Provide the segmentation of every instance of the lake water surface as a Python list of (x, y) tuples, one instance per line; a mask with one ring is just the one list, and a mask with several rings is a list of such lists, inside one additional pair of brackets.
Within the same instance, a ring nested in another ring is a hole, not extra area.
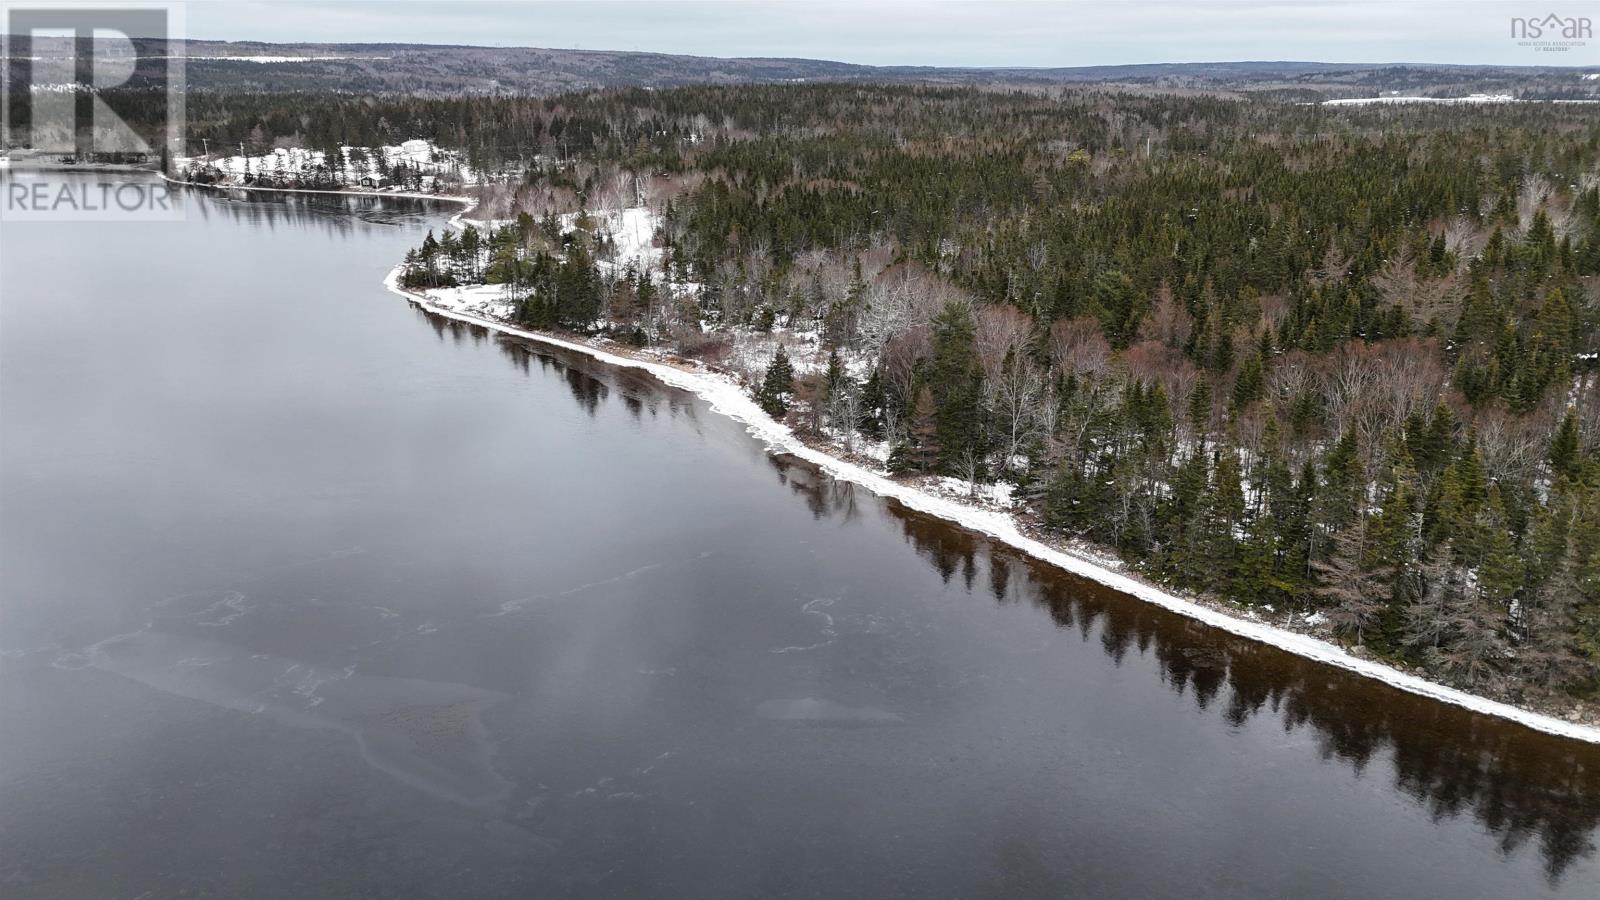
[(405, 200), (189, 193), (183, 224), (13, 225), (0, 229), (0, 897), (616, 896), (1599, 897), (1600, 749), (1435, 703), (1218, 632), (1088, 584), (767, 452), (735, 424), (648, 378), (426, 315), (383, 289), (382, 275), (451, 210)]

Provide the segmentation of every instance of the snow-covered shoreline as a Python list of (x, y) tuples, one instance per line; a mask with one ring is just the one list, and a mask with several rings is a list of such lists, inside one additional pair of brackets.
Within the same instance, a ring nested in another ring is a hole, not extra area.
[[(384, 285), (391, 292), (433, 314), (494, 330), (508, 335), (581, 353), (608, 365), (644, 371), (666, 385), (691, 392), (706, 401), (714, 411), (738, 421), (770, 451), (802, 459), (835, 478), (855, 483), (878, 495), (984, 535), (1070, 573), (1227, 632), (1388, 684), (1410, 693), (1521, 724), (1537, 731), (1600, 745), (1600, 728), (1557, 718), (1439, 684), (1373, 660), (1357, 657), (1326, 640), (1241, 617), (1176, 595), (1111, 568), (1109, 564), (1046, 544), (1026, 534), (1011, 513), (978, 507), (895, 480), (804, 442), (788, 427), (770, 418), (735, 380), (728, 376), (624, 356), (595, 345), (518, 328), (503, 321), (433, 304), (425, 295), (403, 289), (399, 283), (402, 267), (397, 265), (385, 276)], [(478, 203), (471, 197), (391, 193), (367, 190), (324, 190), (198, 185), (226, 189), (403, 197), (459, 203), (463, 208), (448, 220), (456, 228)]]
[(360, 196), (372, 198), (390, 198), (432, 200), (463, 204), (463, 208), (448, 220), (450, 227), (460, 227), (465, 216), (477, 207), (479, 200), (468, 196), (396, 191), (387, 191), (379, 189), (341, 189), (285, 188), (224, 183), (203, 183), (174, 178), (163, 172), (158, 172), (159, 178), (171, 184), (221, 191), (243, 191), (351, 196)]
[(1228, 632), (1389, 684), (1404, 691), (1511, 721), (1544, 732), (1600, 745), (1600, 728), (1567, 721), (1478, 696), (1406, 673), (1380, 662), (1354, 656), (1343, 649), (1321, 639), (1232, 615), (1178, 596), (1087, 559), (1043, 543), (1027, 535), (1008, 513), (974, 507), (950, 498), (938, 496), (841, 459), (800, 440), (790, 428), (768, 417), (738, 383), (727, 377), (619, 355), (593, 345), (526, 330), (496, 320), (437, 306), (421, 295), (399, 286), (400, 266), (386, 276), (384, 284), (392, 292), (434, 314), (495, 330), (512, 336), (582, 353), (609, 365), (645, 371), (667, 385), (692, 392), (708, 402), (712, 410), (738, 421), (770, 450), (803, 459), (833, 477), (857, 484), (880, 496), (891, 498), (910, 508), (976, 531), (1068, 572)]

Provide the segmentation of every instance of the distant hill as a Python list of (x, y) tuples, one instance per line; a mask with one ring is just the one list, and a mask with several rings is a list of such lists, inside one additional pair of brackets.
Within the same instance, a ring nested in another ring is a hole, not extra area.
[[(1036, 84), (1100, 83), (1172, 89), (1232, 92), (1303, 92), (1304, 98), (1371, 96), (1387, 91), (1449, 95), (1477, 92), (1510, 93), (1530, 99), (1576, 99), (1600, 96), (1600, 81), (1582, 79), (1583, 68), (1333, 63), (1298, 61), (1256, 61), (1111, 65), (1057, 68), (870, 66), (823, 60), (771, 58), (723, 58), (642, 52), (369, 43), (339, 44), (190, 41), (179, 51), (161, 41), (141, 40), (140, 51), (153, 57), (181, 51), (186, 58), (189, 90), (286, 92), (332, 90), (357, 92), (427, 94), (545, 94), (617, 86), (668, 87), (687, 84), (811, 81), (911, 81), (958, 84), (1007, 83)], [(6, 61), (20, 77), (23, 67), (34, 65), (41, 80), (70, 81), (66, 41), (12, 37), (12, 58)], [(136, 82), (159, 77), (156, 65), (142, 69)], [(109, 47), (100, 51), (109, 55), (124, 52)]]

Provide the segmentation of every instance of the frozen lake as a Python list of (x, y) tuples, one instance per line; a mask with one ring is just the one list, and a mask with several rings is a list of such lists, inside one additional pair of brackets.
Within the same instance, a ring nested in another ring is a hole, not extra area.
[(15, 225), (0, 230), (0, 894), (7, 897), (604, 896), (1587, 897), (1597, 894), (1600, 750), (1410, 695), (1216, 631), (1075, 579), (765, 451), (737, 425), (644, 376), (425, 315), (383, 289), (387, 269), (452, 211), (410, 200), (187, 194), (184, 223)]

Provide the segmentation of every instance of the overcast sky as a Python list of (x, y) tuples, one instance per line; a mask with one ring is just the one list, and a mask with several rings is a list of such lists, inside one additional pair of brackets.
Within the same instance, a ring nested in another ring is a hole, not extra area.
[(1461, 0), (1270, 0), (1266, 2), (1101, 0), (1097, 2), (874, 2), (783, 2), (590, 0), (586, 2), (436, 2), (432, 0), (307, 0), (200, 0), (187, 4), (187, 32), (191, 38), (296, 42), (397, 42), (655, 51), (717, 56), (778, 56), (819, 58), (869, 64), (1066, 66), (1124, 63), (1245, 60), (1305, 60), (1355, 62), (1438, 62), (1600, 66), (1600, 40), (1567, 52), (1536, 52), (1510, 37), (1511, 16), (1600, 16), (1600, 6), (1589, 0), (1543, 0), (1539, 3)]

